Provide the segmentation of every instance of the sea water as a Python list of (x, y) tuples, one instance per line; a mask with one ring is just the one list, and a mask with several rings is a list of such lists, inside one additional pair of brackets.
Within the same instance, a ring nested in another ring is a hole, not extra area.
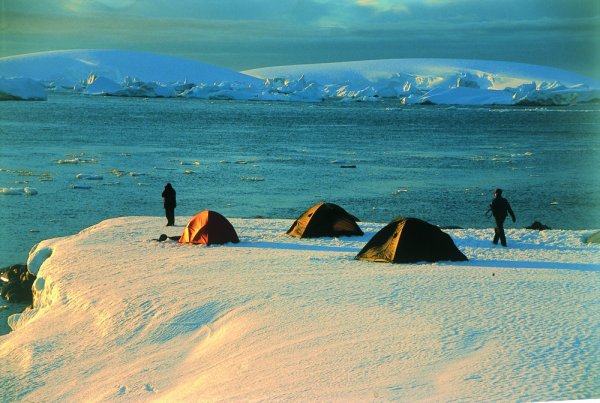
[(502, 187), (516, 214), (518, 223), (508, 225), (521, 228), (537, 220), (555, 229), (600, 229), (600, 134), (600, 106), (592, 104), (564, 107), (484, 107), (404, 106), (392, 101), (372, 103), (285, 103), (96, 97), (68, 94), (51, 94), (46, 102), (4, 102), (0, 103), (0, 267), (26, 260), (29, 249), (41, 239), (72, 234), (105, 219), (117, 216), (139, 215), (164, 216), (161, 193), (167, 181), (177, 190), (176, 228), (157, 227), (156, 234), (178, 235), (185, 223), (183, 218), (209, 208), (229, 217), (295, 218), (319, 200), (338, 204), (363, 221), (386, 222), (398, 216), (413, 216), (441, 226), (480, 228), (493, 227), (493, 221), (486, 213), (494, 188)]

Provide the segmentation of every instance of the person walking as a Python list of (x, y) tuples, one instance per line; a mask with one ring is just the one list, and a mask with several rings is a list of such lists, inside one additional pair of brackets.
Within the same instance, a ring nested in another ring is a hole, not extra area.
[(164, 209), (165, 209), (165, 213), (167, 220), (167, 226), (174, 226), (175, 220), (174, 211), (176, 207), (176, 192), (170, 183), (167, 183), (162, 193)]
[(495, 232), (493, 243), (498, 245), (498, 240), (500, 240), (502, 246), (506, 247), (507, 245), (504, 229), (504, 222), (508, 214), (511, 216), (513, 223), (516, 221), (515, 215), (509, 203), (502, 195), (502, 189), (496, 189), (494, 194), (494, 198), (490, 205), (490, 209), (494, 218), (496, 223)]

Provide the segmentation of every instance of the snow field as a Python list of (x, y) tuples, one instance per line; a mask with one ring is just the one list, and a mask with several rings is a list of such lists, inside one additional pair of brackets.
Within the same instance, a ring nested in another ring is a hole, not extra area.
[(13, 319), (14, 331), (0, 338), (0, 386), (6, 399), (109, 400), (120, 398), (131, 400), (313, 400), (381, 399), (422, 400), (555, 400), (592, 398), (597, 391), (594, 376), (598, 373), (597, 336), (600, 257), (597, 246), (581, 242), (591, 231), (508, 231), (509, 248), (494, 247), (489, 240), (492, 230), (446, 230), (471, 261), (462, 263), (396, 265), (357, 261), (353, 257), (383, 224), (362, 223), (364, 237), (302, 240), (284, 235), (293, 220), (231, 219), (242, 243), (208, 247), (154, 241), (162, 232), (178, 236), (188, 218), (177, 217), (178, 227), (165, 229), (162, 217), (123, 217), (104, 221), (75, 235), (41, 242), (30, 254), (29, 268), (38, 274), (36, 307)]

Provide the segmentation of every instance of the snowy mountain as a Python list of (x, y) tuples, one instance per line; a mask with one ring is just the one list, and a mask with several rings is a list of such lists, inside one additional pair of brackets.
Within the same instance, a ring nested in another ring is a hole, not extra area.
[(187, 59), (149, 53), (117, 50), (71, 50), (44, 52), (0, 58), (0, 76), (9, 77), (25, 77), (56, 86), (71, 87), (81, 84), (85, 84), (91, 74), (120, 83), (129, 78), (147, 82), (173, 83), (177, 82), (206, 83), (229, 81), (257, 82), (258, 80), (231, 70)]
[(441, 59), (391, 59), (318, 64), (269, 67), (243, 71), (243, 73), (266, 79), (278, 77), (280, 81), (297, 80), (322, 84), (325, 97), (340, 97), (366, 101), (381, 98), (399, 98), (406, 104), (423, 103), (446, 104), (503, 104), (536, 103), (553, 105), (586, 102), (600, 98), (600, 83), (592, 79), (566, 71), (549, 67), (517, 63), (479, 60)]
[(568, 87), (582, 84), (592, 87), (600, 84), (589, 78), (563, 70), (549, 67), (527, 64), (495, 61), (450, 59), (389, 59), (387, 60), (375, 60), (314, 64), (268, 67), (244, 71), (243, 73), (262, 78), (282, 77), (288, 79), (295, 79), (303, 75), (306, 81), (315, 81), (320, 83), (341, 84), (349, 82), (356, 86), (373, 85), (386, 83), (393, 79), (401, 80), (413, 77), (419, 85), (426, 87), (439, 86), (445, 80), (456, 78), (463, 81), (461, 86), (475, 86), (498, 90), (508, 87), (516, 87), (523, 84), (559, 81)]
[(269, 67), (244, 71), (240, 73), (190, 60), (139, 52), (96, 50), (47, 52), (9, 57), (0, 59), (0, 99), (46, 99), (37, 90), (35, 97), (27, 90), (33, 86), (23, 78), (37, 81), (50, 91), (75, 91), (90, 95), (101, 95), (147, 97), (182, 97), (218, 100), (222, 99), (318, 102), (325, 100), (350, 101), (380, 101), (384, 99), (396, 100), (404, 104), (510, 105), (514, 104), (563, 105), (600, 100), (600, 82), (566, 71), (548, 67), (516, 63), (475, 60), (443, 59), (396, 59)]

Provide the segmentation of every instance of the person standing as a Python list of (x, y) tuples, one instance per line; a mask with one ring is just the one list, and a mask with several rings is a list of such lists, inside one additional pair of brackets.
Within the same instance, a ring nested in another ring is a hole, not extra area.
[(499, 239), (502, 246), (507, 246), (507, 244), (504, 229), (504, 222), (508, 214), (511, 216), (513, 223), (516, 221), (515, 215), (509, 203), (502, 195), (502, 189), (496, 189), (494, 194), (494, 198), (490, 205), (490, 209), (494, 218), (496, 223), (495, 232), (493, 243), (497, 244)]
[(164, 209), (165, 209), (165, 213), (167, 220), (167, 226), (174, 226), (175, 220), (174, 211), (176, 207), (176, 192), (170, 183), (167, 183), (162, 193)]

